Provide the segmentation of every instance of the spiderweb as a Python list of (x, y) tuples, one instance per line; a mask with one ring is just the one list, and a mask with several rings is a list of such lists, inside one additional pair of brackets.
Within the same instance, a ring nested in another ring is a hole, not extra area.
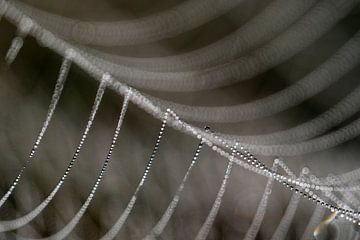
[(253, 219), (244, 235), (244, 239), (256, 239), (268, 207), (268, 202), (273, 192), (274, 182), (278, 182), (293, 192), (271, 239), (286, 239), (302, 198), (316, 204), (315, 210), (301, 235), (303, 239), (325, 239), (330, 236), (337, 239), (352, 239), (358, 237), (357, 227), (360, 221), (358, 190), (359, 168), (347, 173), (320, 178), (305, 166), (297, 176), (285, 162), (276, 158), (271, 166), (261, 158), (267, 156), (298, 156), (331, 148), (357, 137), (360, 131), (360, 120), (356, 118), (334, 130), (332, 129), (358, 113), (360, 97), (358, 87), (322, 114), (295, 127), (277, 132), (253, 136), (219, 133), (207, 127), (203, 130), (192, 122), (227, 123), (258, 119), (272, 115), (297, 105), (330, 87), (356, 67), (360, 59), (360, 36), (357, 32), (342, 46), (317, 67), (300, 80), (280, 91), (252, 102), (227, 106), (197, 106), (178, 103), (143, 93), (148, 90), (171, 92), (188, 92), (213, 89), (231, 85), (254, 77), (291, 58), (319, 39), (344, 18), (357, 6), (358, 2), (353, 0), (291, 1), (273, 0), (252, 19), (226, 37), (205, 47), (175, 56), (145, 58), (118, 56), (96, 50), (90, 45), (107, 46), (134, 45), (172, 37), (197, 27), (222, 15), (239, 5), (241, 1), (230, 0), (207, 3), (190, 0), (163, 12), (134, 20), (115, 22), (88, 22), (75, 20), (46, 12), (18, 1), (10, 2), (0, 0), (0, 15), (18, 28), (5, 57), (6, 64), (10, 65), (14, 63), (27, 38), (32, 37), (64, 58), (46, 116), (27, 159), (0, 200), (0, 208), (4, 205), (22, 180), (23, 175), (39, 147), (56, 110), (71, 64), (76, 65), (100, 83), (83, 133), (72, 157), (60, 179), (41, 203), (24, 215), (0, 222), (0, 231), (20, 239), (34, 239), (18, 234), (15, 230), (26, 225), (39, 215), (58, 194), (71, 174), (89, 134), (104, 94), (107, 88), (124, 97), (120, 115), (106, 158), (93, 186), (80, 208), (69, 222), (43, 239), (64, 239), (74, 230), (92, 201), (103, 178), (116, 144), (130, 102), (162, 122), (156, 142), (137, 185), (110, 228), (103, 233), (100, 239), (114, 239), (122, 230), (137, 203), (139, 196), (146, 188), (158, 155), (160, 144), (166, 136), (165, 129), (171, 127), (200, 141), (188, 166), (166, 208), (142, 239), (155, 239), (161, 236), (181, 201), (181, 197), (204, 146), (226, 160), (225, 172), (219, 185), (212, 204), (192, 237), (196, 239), (206, 239), (210, 237), (221, 207), (234, 167), (242, 167), (257, 175), (266, 176), (267, 182)]

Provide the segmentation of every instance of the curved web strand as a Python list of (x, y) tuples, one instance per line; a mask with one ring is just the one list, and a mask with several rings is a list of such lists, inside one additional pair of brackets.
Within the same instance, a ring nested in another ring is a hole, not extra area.
[(316, 228), (320, 223), (323, 219), (326, 211), (326, 209), (321, 206), (317, 205), (305, 230), (301, 238), (301, 240), (313, 240), (314, 232)]
[[(314, 70), (295, 83), (277, 92), (266, 97), (255, 100), (248, 103), (244, 103), (228, 106), (194, 106), (172, 102), (148, 95), (147, 96), (157, 104), (162, 107), (169, 106), (181, 117), (191, 121), (212, 122), (235, 122), (253, 120), (269, 116), (295, 106), (321, 92), (336, 82), (353, 69), (360, 63), (360, 30), (342, 46), (330, 57)], [(147, 78), (144, 82), (146, 84)]]
[[(265, 156), (293, 156), (306, 154), (315, 152), (331, 148), (350, 140), (360, 135), (360, 118), (358, 118), (353, 121), (347, 125), (340, 128), (339, 129), (312, 139), (301, 142), (288, 144), (261, 145), (243, 143), (243, 146), (250, 150), (255, 154)], [(231, 144), (231, 139), (227, 143)], [(203, 132), (199, 131), (200, 132), (203, 134)]]
[[(335, 133), (322, 138), (317, 139), (313, 141), (298, 145), (285, 145), (271, 146), (267, 149), (262, 147), (253, 147), (254, 153), (260, 153), (262, 155), (294, 155), (316, 151), (328, 148), (346, 141), (359, 134), (359, 130), (358, 123), (355, 123), (341, 130), (344, 132), (336, 131)], [(64, 55), (65, 50), (71, 45), (55, 37), (46, 30), (37, 25), (36, 26), (37, 32), (31, 32), (33, 36), (48, 44), (50, 48)], [(134, 102), (140, 106), (146, 111), (152, 114), (154, 117), (159, 118), (158, 113), (162, 114), (161, 109), (150, 102), (145, 98), (148, 101), (142, 101), (143, 95), (134, 98)], [(103, 71), (89, 62), (80, 55), (73, 59), (88, 72), (98, 78), (95, 79), (99, 80), (99, 75)], [(24, 16), (19, 10), (7, 3), (8, 9), (6, 16), (9, 20), (18, 24), (19, 20), (19, 16)], [(111, 83), (111, 87), (120, 94), (124, 94), (124, 91), (127, 87), (123, 84), (112, 79)], [(356, 2), (343, 1), (344, 4), (355, 4)], [(40, 38), (45, 35), (49, 37), (49, 39), (45, 38)], [(202, 131), (197, 132), (205, 135)], [(4, 3), (4, 1), (0, 1), (0, 2)], [(350, 6), (345, 6), (346, 8)]]
[[(219, 190), (217, 194), (216, 198), (208, 215), (205, 221), (201, 227), (195, 238), (195, 240), (205, 240), (207, 237), (210, 231), (214, 221), (216, 217), (222, 202), (222, 199), (225, 193), (228, 181), (230, 177), (232, 168), (233, 167), (233, 163), (232, 158), (228, 163), (226, 171), (222, 182)], [(235, 154), (237, 150), (236, 151), (237, 143), (234, 148), (233, 147), (231, 155), (233, 158)]]
[(192, 160), (189, 167), (186, 172), (183, 178), (181, 183), (178, 188), (173, 198), (168, 207), (160, 219), (147, 236), (145, 236), (144, 240), (155, 240), (158, 236), (162, 234), (163, 230), (164, 230), (173, 214), (177, 207), (181, 196), (181, 194), (187, 181), (190, 174), (195, 164), (197, 163), (198, 157), (200, 153), (203, 146), (203, 142), (201, 141), (198, 145)]
[[(40, 238), (43, 240), (58, 240), (65, 239), (76, 226), (79, 222), (87, 209), (96, 193), (96, 191), (100, 184), (110, 162), (113, 150), (114, 150), (119, 134), (128, 106), (129, 100), (129, 95), (126, 95), (123, 104), (119, 119), (113, 136), (111, 145), (101, 170), (94, 185), (93, 185), (92, 189), (85, 202), (77, 213), (69, 223), (62, 229), (56, 233), (50, 236), (45, 238)], [(17, 239), (28, 240), (35, 240), (32, 238), (26, 238), (17, 236)]]
[(52, 191), (44, 201), (29, 213), (21, 217), (12, 220), (8, 220), (0, 221), (0, 232), (10, 231), (21, 227), (25, 225), (34, 219), (38, 215), (42, 212), (45, 207), (50, 203), (67, 178), (68, 175), (71, 171), (73, 166), (77, 161), (79, 155), (83, 145), (87, 137), (92, 125), (106, 87), (107, 81), (106, 82), (107, 75), (104, 75), (103, 79), (98, 88), (93, 106), (86, 126), (80, 141), (72, 158), (68, 166), (60, 180), (57, 184)]
[(218, 41), (195, 50), (181, 54), (159, 57), (151, 57), (143, 58), (114, 55), (102, 52), (88, 47), (78, 46), (85, 54), (90, 53), (90, 54), (120, 65), (129, 66), (149, 71), (164, 72), (174, 72), (194, 70), (217, 65), (228, 61), (242, 54), (266, 43), (271, 40), (284, 31), (292, 24), (306, 13), (318, 0), (305, 0), (301, 1), (295, 0), (274, 0), (267, 5), (262, 11), (236, 30)]
[[(340, 130), (328, 135), (296, 145), (278, 145), (262, 147), (264, 146), (247, 146), (248, 148), (261, 155), (271, 155), (286, 156), (295, 155), (317, 151), (329, 148), (339, 144), (356, 136), (359, 135), (359, 122), (355, 122)], [(55, 51), (63, 55), (65, 52), (71, 45), (56, 37), (46, 30), (35, 24), (37, 32), (30, 32), (35, 38), (40, 39)], [(147, 112), (151, 114), (156, 118), (160, 118), (164, 112), (157, 106), (148, 99), (139, 93), (139, 95), (133, 98), (135, 103)], [(100, 81), (100, 77), (103, 72), (100, 68), (88, 61), (80, 54), (78, 52), (74, 60), (75, 62), (90, 74), (96, 77), (96, 80)], [(20, 18), (24, 16), (24, 14), (7, 2), (7, 9), (6, 16), (9, 20), (18, 24)], [(110, 84), (111, 88), (123, 95), (125, 90), (129, 87), (113, 79), (111, 79)], [(345, 5), (341, 9), (342, 14), (344, 9), (352, 7), (348, 5), (356, 4), (356, 2), (344, 0), (336, 3)], [(206, 134), (202, 131), (196, 131), (196, 132), (206, 137)], [(185, 129), (180, 130), (186, 132), (192, 135), (194, 134)], [(218, 142), (217, 140), (209, 137), (214, 142)], [(180, 123), (175, 123), (173, 124), (179, 126)], [(357, 55), (351, 57), (356, 59)], [(326, 71), (323, 73), (327, 76)], [(0, 2), (5, 3), (3, 0), (0, 1)], [(337, 64), (334, 68), (338, 68)], [(147, 99), (144, 101), (141, 99)]]
[[(256, 238), (266, 212), (269, 197), (270, 197), (273, 185), (274, 179), (272, 178), (268, 178), (268, 180), (261, 200), (259, 204), (254, 218), (244, 238), (244, 240), (253, 240)], [(273, 164), (272, 170), (275, 172), (277, 171), (277, 166), (278, 162), (276, 159)]]
[(95, 22), (81, 21), (64, 17), (46, 12), (28, 5), (19, 1), (14, 1), (14, 4), (20, 9), (43, 25), (46, 28), (67, 39), (77, 42), (88, 44), (106, 46), (132, 45), (152, 42), (177, 35), (202, 25), (224, 14), (240, 4), (244, 0), (210, 0), (206, 1), (188, 0), (172, 8), (166, 10), (162, 12), (138, 19), (109, 22)]
[(70, 68), (71, 62), (69, 58), (65, 57), (62, 63), (60, 70), (59, 76), (56, 83), (55, 87), (45, 120), (33, 146), (27, 160), (15, 179), (9, 189), (0, 200), (0, 208), (4, 204), (16, 187), (20, 180), (24, 171), (29, 164), (31, 160), (36, 152), (46, 131), (51, 120), (62, 92), (68, 73)]
[(133, 194), (127, 206), (118, 219), (108, 232), (103, 236), (99, 239), (102, 240), (110, 240), (114, 239), (123, 226), (131, 212), (137, 200), (138, 195), (142, 188), (152, 168), (156, 155), (157, 152), (166, 126), (169, 114), (169, 108), (165, 114), (154, 148), (146, 166), (145, 170), (138, 185)]
[[(332, 0), (323, 0), (308, 12), (306, 17), (295, 23), (287, 32), (282, 34), (266, 45), (257, 49), (249, 54), (221, 65), (195, 71), (179, 72), (151, 72), (129, 67), (119, 65), (94, 57), (86, 56), (91, 62), (118, 78), (134, 87), (151, 90), (164, 91), (195, 91), (213, 89), (220, 87), (227, 86), (250, 79), (284, 62), (303, 50), (322, 36), (349, 13), (356, 6), (354, 0), (338, 0), (335, 2)], [(177, 106), (167, 105), (179, 113), (181, 112), (173, 107)], [(191, 114), (197, 114), (195, 111)]]
[[(284, 215), (281, 220), (274, 233), (271, 239), (272, 240), (281, 240), (285, 239), (296, 211), (300, 201), (300, 195), (295, 192), (292, 196), (289, 203)], [(300, 179), (303, 175), (303, 171), (300, 177)]]
[(352, 116), (360, 110), (360, 84), (354, 90), (338, 102), (338, 103), (315, 118), (297, 126), (289, 129), (268, 134), (255, 135), (247, 136), (243, 136), (223, 134), (219, 134), (222, 138), (232, 139), (239, 142), (252, 144), (261, 145), (292, 143), (310, 139), (311, 138), (319, 135), (326, 132), (328, 130), (344, 121)]

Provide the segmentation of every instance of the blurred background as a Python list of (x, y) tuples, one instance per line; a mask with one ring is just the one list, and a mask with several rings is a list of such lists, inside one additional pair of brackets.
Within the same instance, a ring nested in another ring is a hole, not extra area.
[[(9, 67), (1, 60), (0, 81), (0, 192), (4, 194), (26, 160), (44, 119), (62, 60), (61, 56), (41, 46), (31, 37), (27, 37), (24, 45), (14, 63)], [(73, 64), (53, 119), (32, 164), (26, 171), (21, 182), (8, 201), (0, 210), (1, 220), (12, 219), (23, 215), (41, 203), (51, 191), (63, 173), (74, 152), (86, 123), (99, 83)], [(112, 226), (127, 204), (141, 177), (156, 140), (161, 123), (134, 105), (130, 104), (109, 168), (91, 205), (68, 239), (98, 239)], [(294, 83), (316, 68), (344, 44), (360, 28), (360, 8), (357, 7), (317, 41), (287, 61), (249, 80), (216, 89), (191, 92), (167, 92), (139, 89), (147, 93), (161, 98), (191, 105), (229, 105), (249, 102), (272, 94)], [(78, 161), (68, 179), (55, 198), (43, 212), (27, 225), (14, 232), (22, 236), (37, 238), (49, 236), (62, 228), (76, 213), (86, 199), (106, 156), (122, 105), (123, 98), (107, 88), (94, 123)], [(140, 239), (146, 235), (159, 219), (171, 200), (194, 154), (198, 141), (171, 128), (167, 128), (149, 178), (128, 221), (118, 235), (117, 239)], [(254, 17), (269, 4), (270, 0), (244, 0), (230, 11), (192, 30), (159, 41), (132, 46), (101, 47), (88, 45), (100, 51), (131, 57), (156, 57), (180, 54), (204, 47), (225, 37)], [(191, 175), (178, 207), (160, 239), (191, 239), (196, 236), (212, 205), (226, 169), (227, 161), (205, 146)], [(312, 119), (332, 106), (359, 84), (360, 67), (356, 67), (339, 81), (317, 95), (297, 106), (265, 118), (235, 123), (219, 123), (191, 122), (198, 127), (209, 125), (214, 131), (242, 135), (252, 135), (269, 133), (290, 128)], [(268, 180), (235, 165), (221, 208), (208, 239), (242, 239), (250, 225)], [(134, 19), (152, 15), (181, 4), (183, 0), (101, 0), (70, 0), (56, 1), (28, 0), (23, 2), (51, 13), (85, 21), (116, 21)], [(333, 148), (314, 153), (282, 158), (296, 174), (306, 165), (318, 176), (343, 173), (359, 167), (359, 139), (355, 139)], [(266, 214), (257, 239), (270, 239), (283, 216), (292, 194), (289, 190), (275, 182)], [(299, 240), (313, 212), (314, 204), (302, 199), (286, 238)], [(16, 27), (3, 18), (0, 23), (0, 60), (4, 58), (16, 31)], [(275, 156), (265, 157), (258, 157), (269, 166)], [(360, 116), (357, 114), (332, 131)], [(3, 239), (12, 239), (13, 235), (6, 232)]]

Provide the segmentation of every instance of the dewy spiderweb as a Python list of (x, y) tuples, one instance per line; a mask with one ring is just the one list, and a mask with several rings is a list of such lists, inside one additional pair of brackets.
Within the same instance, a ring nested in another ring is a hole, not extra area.
[[(201, 141), (193, 159), (172, 201), (163, 216), (145, 239), (151, 239), (161, 234), (173, 212), (179, 199), (182, 190), (203, 144), (227, 159), (228, 165), (216, 199), (205, 221), (201, 227), (195, 239), (206, 239), (220, 207), (234, 163), (260, 175), (265, 176), (269, 179), (254, 219), (244, 239), (254, 239), (262, 222), (273, 182), (278, 181), (294, 192), (283, 218), (273, 236), (274, 239), (284, 239), (301, 196), (353, 223), (360, 223), (360, 214), (355, 208), (359, 201), (350, 193), (360, 189), (356, 183), (360, 180), (358, 170), (335, 177), (331, 180), (318, 178), (305, 169), (297, 178), (282, 160), (275, 159), (272, 169), (266, 166), (245, 148), (264, 155), (272, 155), (276, 153), (283, 155), (301, 154), (326, 148), (357, 136), (359, 131), (359, 119), (336, 131), (310, 140), (306, 140), (316, 135), (303, 133), (300, 128), (272, 136), (264, 136), (264, 142), (268, 139), (280, 139), (284, 136), (291, 140), (304, 139), (306, 142), (278, 145), (262, 145), (262, 136), (245, 138), (224, 135), (202, 130), (181, 120), (179, 115), (191, 120), (217, 122), (231, 122), (247, 119), (254, 119), (286, 109), (316, 94), (337, 80), (353, 68), (359, 61), (360, 38), (358, 33), (349, 41), (330, 59), (294, 86), (278, 94), (249, 105), (237, 106), (231, 110), (219, 107), (212, 108), (187, 106), (160, 100), (143, 94), (116, 79), (126, 79), (130, 85), (147, 89), (189, 91), (214, 88), (230, 84), (234, 81), (244, 80), (288, 59), (317, 39), (353, 9), (357, 1), (343, 0), (336, 2), (325, 0), (319, 2), (309, 1), (293, 3), (297, 10), (293, 16), (300, 16), (310, 10), (287, 31), (273, 40), (254, 54), (252, 58), (242, 58), (218, 68), (214, 72), (203, 70), (197, 76), (187, 72), (171, 75), (134, 69), (120, 64), (125, 59), (116, 59), (112, 56), (97, 57), (88, 49), (69, 44), (46, 29), (42, 25), (62, 26), (65, 19), (55, 17), (35, 10), (20, 3), (10, 3), (4, 0), (0, 0), (0, 15), (18, 27), (17, 34), (11, 43), (5, 58), (10, 65), (16, 58), (27, 36), (32, 36), (64, 58), (46, 118), (25, 165), (0, 201), (0, 207), (4, 204), (19, 182), (24, 171), (36, 152), (50, 122), (61, 94), (71, 61), (100, 82), (93, 107), (83, 134), (72, 159), (60, 180), (46, 199), (32, 211), (24, 216), (12, 220), (0, 221), (0, 231), (5, 232), (24, 226), (37, 216), (52, 200), (65, 181), (77, 159), (91, 127), (106, 87), (110, 88), (119, 94), (125, 96), (124, 103), (110, 149), (101, 171), (86, 201), (74, 218), (61, 230), (48, 239), (63, 239), (72, 231), (89, 205), (104, 174), (114, 148), (129, 101), (163, 122), (152, 153), (142, 176), (128, 204), (116, 222), (101, 239), (113, 239), (122, 228), (131, 212), (152, 168), (165, 128), (168, 125)], [(315, 134), (323, 132), (355, 113), (347, 104), (353, 100), (358, 101), (358, 88), (353, 93), (324, 115), (329, 121), (325, 127), (320, 127), (323, 118), (315, 120), (302, 129), (315, 129)], [(229, 0), (224, 2), (219, 11), (213, 11), (194, 20), (193, 26), (184, 25), (183, 28), (163, 33), (154, 25), (153, 30), (160, 35), (153, 35), (155, 39), (161, 36), (171, 36), (215, 17), (233, 7), (234, 1)], [(131, 42), (136, 33), (113, 34), (114, 39), (109, 38), (106, 44), (111, 45), (118, 41)], [(317, 225), (323, 212), (317, 208), (303, 236), (305, 240), (310, 234), (312, 228)], [(300, 44), (286, 45), (274, 59), (272, 53), (285, 42), (301, 37), (302, 41), (293, 41)], [(259, 15), (264, 19), (272, 13), (273, 8), (284, 1), (277, 0)], [(292, 98), (284, 105), (266, 108), (270, 102)], [(201, 8), (193, 1), (188, 1), (188, 5), (183, 5), (182, 12), (192, 7)], [(342, 116), (331, 115), (337, 108), (346, 109), (346, 114)], [(318, 22), (316, 29), (304, 30), (308, 22)], [(321, 80), (321, 84), (312, 89), (309, 83), (316, 79)], [(259, 69), (250, 68), (259, 61), (266, 63)], [(347, 201), (340, 200), (334, 193), (342, 194)], [(97, 34), (87, 39), (97, 42)], [(144, 61), (142, 67), (148, 69), (152, 67)], [(203, 50), (198, 56), (206, 55), (208, 50)], [(333, 71), (330, 76), (322, 74), (328, 71)], [(342, 65), (340, 69), (334, 69), (333, 65)], [(277, 168), (281, 168), (287, 174), (281, 174)], [(193, 76), (200, 77), (199, 81), (194, 81)], [(218, 44), (219, 50), (227, 45)], [(133, 79), (122, 74), (130, 73)], [(295, 21), (288, 15), (288, 22)], [(196, 55), (187, 57), (202, 59)], [(98, 29), (107, 28), (99, 24)], [(72, 36), (81, 41), (82, 37)], [(159, 15), (161, 19), (168, 15)], [(167, 68), (165, 60), (163, 68)], [(49, 19), (48, 24), (43, 19)], [(200, 62), (201, 66), (208, 64)], [(79, 28), (86, 26), (79, 24)], [(179, 66), (185, 68), (190, 66)], [(246, 113), (247, 108), (251, 109)]]

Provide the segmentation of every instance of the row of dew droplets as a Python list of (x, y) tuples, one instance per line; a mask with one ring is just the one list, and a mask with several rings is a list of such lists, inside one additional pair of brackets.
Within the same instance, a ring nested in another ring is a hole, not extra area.
[[(203, 141), (200, 141), (195, 152), (189, 167), (188, 168), (172, 200), (164, 213), (160, 219), (148, 235), (144, 237), (144, 240), (153, 240), (157, 237), (162, 234), (163, 231), (167, 225), (174, 212), (175, 211), (181, 196), (181, 194), (189, 177), (192, 170), (196, 163), (197, 163), (199, 155), (203, 147)], [(208, 126), (204, 129), (209, 132), (209, 130)]]
[[(254, 240), (256, 237), (259, 231), (265, 215), (268, 204), (268, 201), (272, 191), (274, 179), (272, 178), (268, 178), (263, 194), (255, 214), (255, 216), (252, 221), (250, 226), (244, 238), (244, 240)], [(275, 160), (271, 169), (276, 173), (277, 169), (278, 161)]]
[(68, 166), (60, 180), (52, 191), (44, 201), (33, 210), (27, 214), (21, 217), (12, 220), (0, 221), (0, 232), (8, 231), (11, 230), (16, 229), (23, 226), (35, 218), (39, 214), (40, 214), (45, 207), (49, 204), (63, 184), (71, 170), (76, 161), (77, 160), (83, 145), (87, 137), (89, 131), (91, 127), (100, 104), (108, 81), (110, 77), (108, 74), (104, 74), (101, 82), (97, 91), (93, 106), (86, 126), (78, 146), (77, 147), (75, 153), (72, 158)]
[(221, 205), (223, 197), (225, 193), (228, 181), (230, 177), (233, 164), (233, 162), (235, 154), (236, 156), (238, 143), (236, 142), (235, 146), (231, 149), (231, 157), (228, 163), (223, 180), (220, 187), (215, 200), (209, 213), (205, 221), (201, 227), (195, 238), (195, 240), (205, 240), (207, 237), (209, 233)]
[(110, 240), (114, 239), (123, 226), (131, 212), (136, 202), (137, 198), (137, 197), (143, 186), (152, 168), (156, 155), (157, 152), (161, 142), (169, 116), (170, 115), (174, 116), (175, 118), (175, 114), (169, 109), (165, 112), (162, 122), (162, 123), (157, 139), (151, 155), (148, 161), (144, 172), (139, 183), (130, 200), (127, 205), (127, 206), (118, 219), (108, 232), (102, 237), (101, 236), (101, 240)]
[[(105, 160), (97, 178), (86, 200), (79, 210), (69, 223), (63, 228), (56, 233), (48, 237), (42, 239), (52, 240), (56, 240), (65, 239), (71, 232), (76, 226), (79, 222), (92, 201), (99, 186), (107, 169), (109, 163), (119, 135), (121, 127), (123, 123), (125, 115), (127, 111), (130, 96), (131, 92), (130, 92), (125, 96), (122, 108), (117, 125), (115, 129), (110, 147)], [(32, 240), (32, 238), (26, 238), (17, 236), (17, 239)]]
[(51, 101), (49, 105), (45, 120), (42, 125), (41, 129), (31, 150), (27, 160), (24, 165), (19, 172), (17, 176), (11, 185), (9, 189), (0, 200), (0, 208), (4, 204), (16, 187), (20, 180), (25, 170), (30, 163), (36, 152), (47, 129), (49, 125), (55, 111), (58, 102), (62, 93), (63, 88), (71, 65), (71, 59), (72, 53), (70, 50), (67, 55), (64, 59), (62, 63), (57, 81), (52, 96)]

